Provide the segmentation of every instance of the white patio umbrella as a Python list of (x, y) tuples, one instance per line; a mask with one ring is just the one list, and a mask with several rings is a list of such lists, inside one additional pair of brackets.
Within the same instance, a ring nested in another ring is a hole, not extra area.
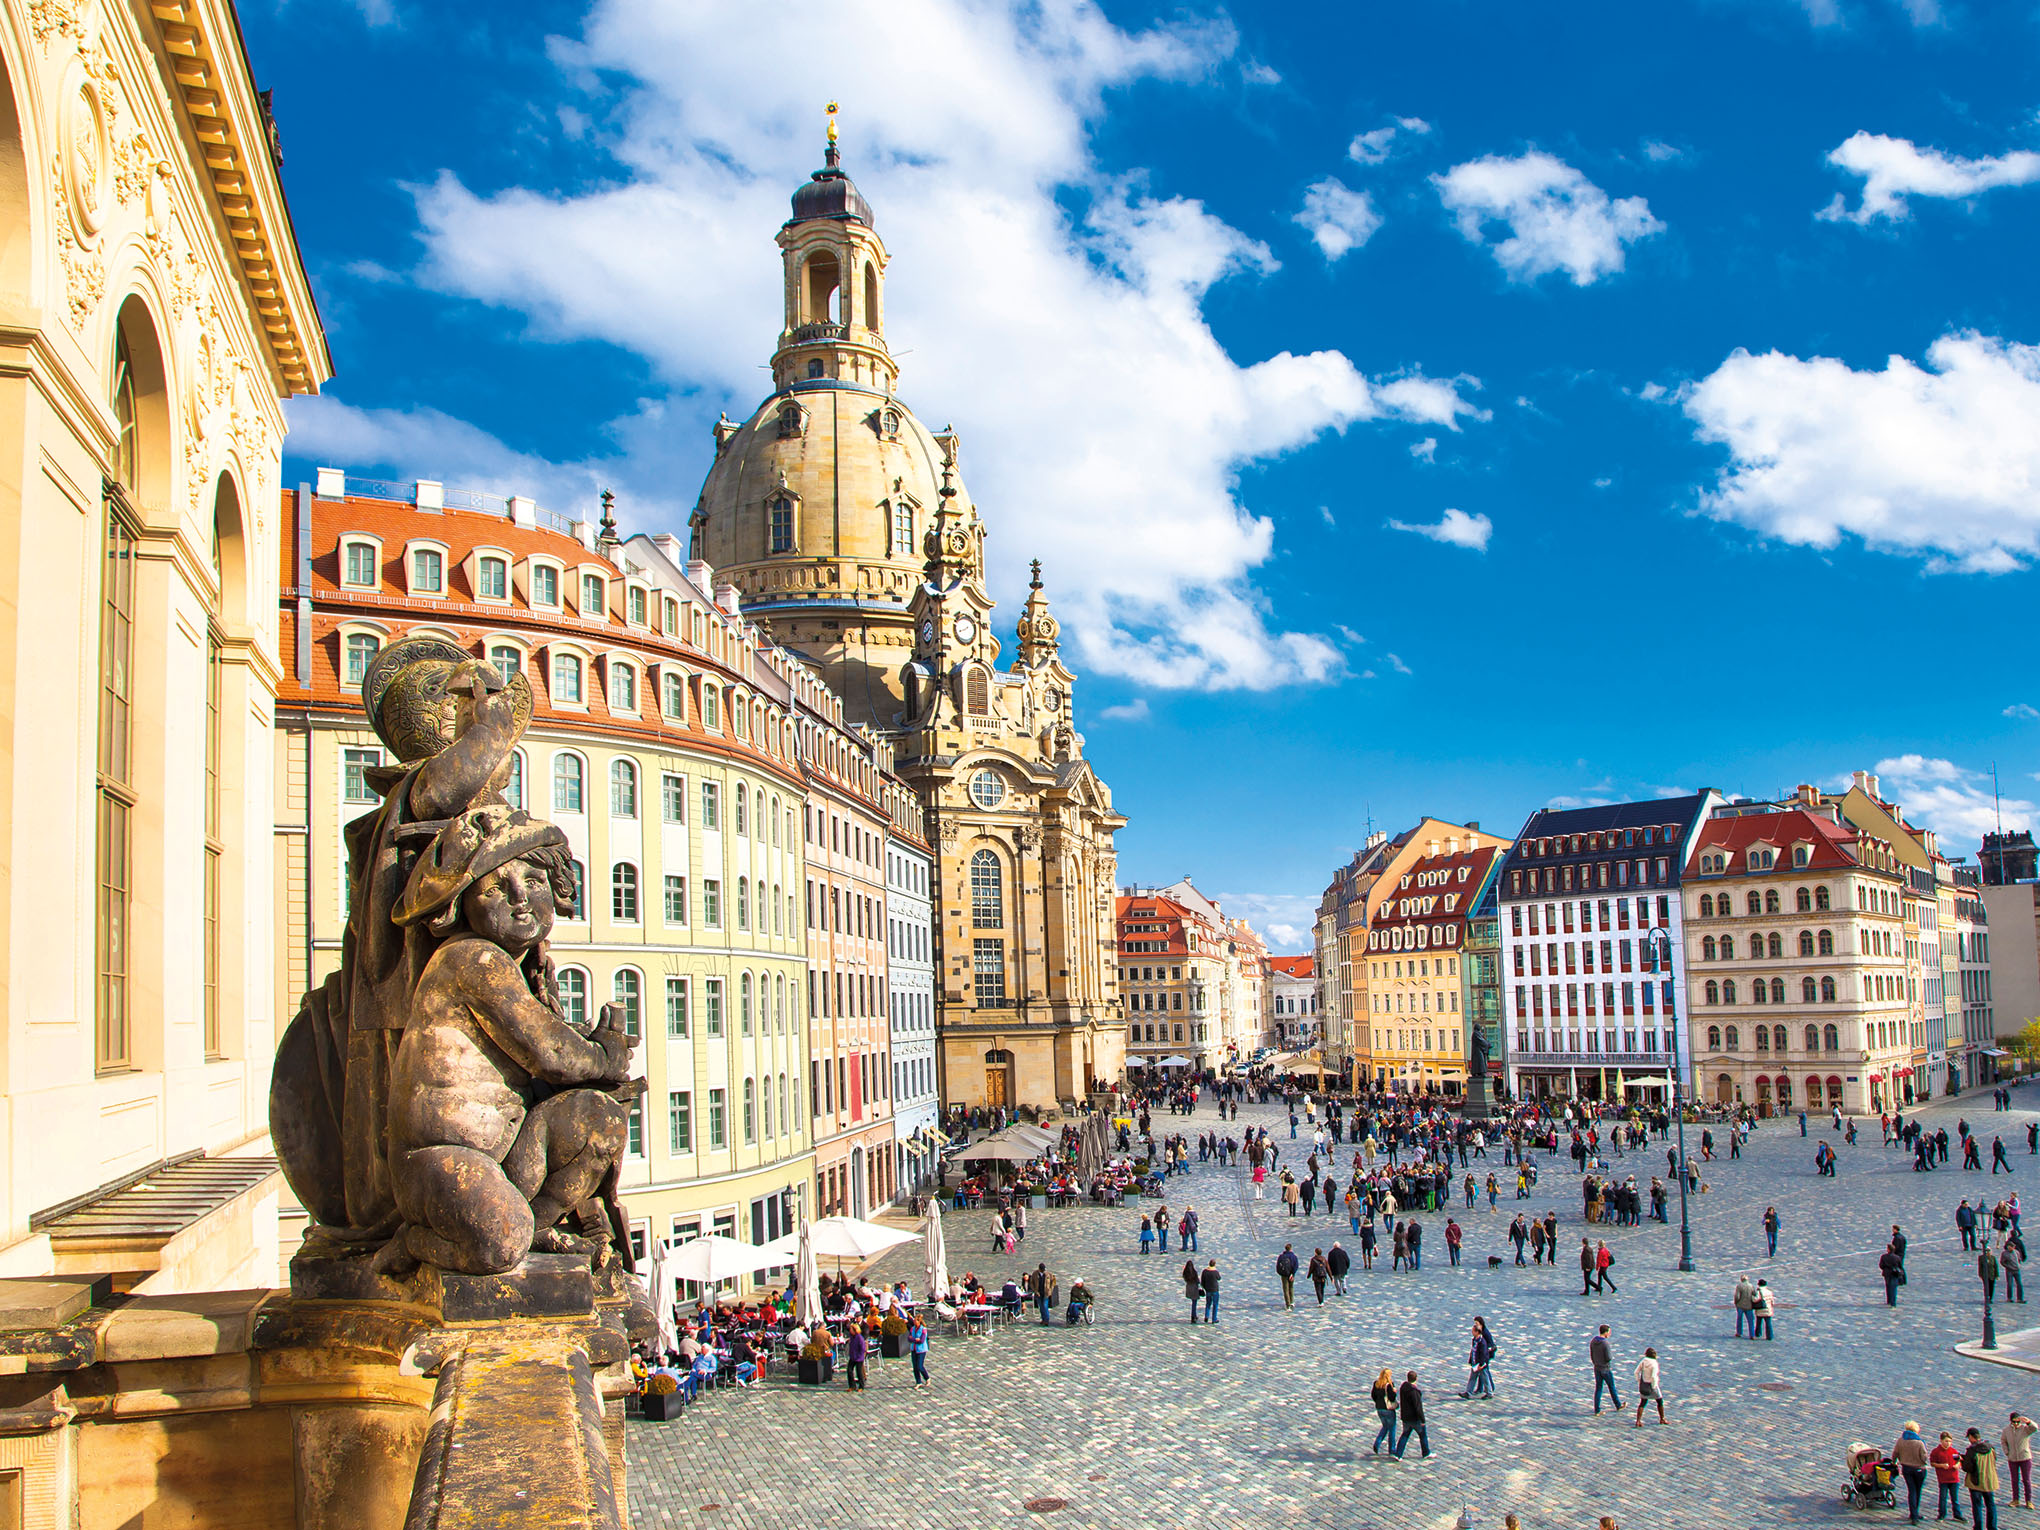
[(759, 1270), (788, 1263), (787, 1257), (773, 1252), (771, 1245), (755, 1246), (718, 1234), (710, 1234), (692, 1239), (672, 1250), (669, 1256), (670, 1278), (714, 1286)]
[(777, 1255), (773, 1262), (787, 1263), (798, 1255), (804, 1240), (816, 1256), (833, 1258), (838, 1261), (868, 1259), (906, 1242), (919, 1241), (920, 1234), (901, 1231), (853, 1217), (831, 1216), (801, 1223), (799, 1231), (758, 1247), (757, 1253)]
[(803, 1217), (795, 1236), (796, 1246), (794, 1255), (795, 1277), (795, 1311), (798, 1324), (811, 1331), (824, 1318), (819, 1287), (819, 1273), (811, 1236), (811, 1223)]
[(964, 1162), (993, 1160), (1007, 1162), (1030, 1162), (1042, 1156), (1042, 1149), (1026, 1142), (997, 1136), (983, 1139), (960, 1150), (958, 1157)]
[(949, 1280), (946, 1262), (946, 1239), (943, 1227), (939, 1201), (931, 1199), (922, 1232), (925, 1261), (924, 1266), (927, 1284), (926, 1294), (929, 1301), (947, 1301)]
[(1003, 1139), (1024, 1141), (1044, 1149), (1054, 1145), (1059, 1139), (1054, 1135), (1031, 1125), (1020, 1123), (1007, 1128), (1004, 1132), (997, 1135)]
[(1181, 1056), (1173, 1056), (1162, 1059), (1158, 1065), (1164, 1068), (1176, 1068), (1187, 1067), (1191, 1064), (1189, 1059)]
[(646, 1276), (647, 1290), (657, 1318), (657, 1345), (662, 1356), (678, 1349), (679, 1339), (674, 1313), (678, 1292), (678, 1281), (673, 1270), (673, 1246), (666, 1240), (656, 1240), (652, 1258)]

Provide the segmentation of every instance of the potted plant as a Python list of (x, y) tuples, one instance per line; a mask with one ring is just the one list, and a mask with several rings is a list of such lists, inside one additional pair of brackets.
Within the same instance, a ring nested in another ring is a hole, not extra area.
[(884, 1359), (902, 1358), (905, 1353), (905, 1338), (909, 1325), (897, 1311), (887, 1314), (880, 1327), (880, 1353)]
[(833, 1378), (833, 1345), (827, 1328), (819, 1326), (798, 1355), (798, 1382), (805, 1385), (827, 1385)]
[(673, 1375), (662, 1372), (650, 1377), (643, 1398), (642, 1410), (645, 1417), (657, 1421), (665, 1421), (678, 1417), (684, 1405), (679, 1394), (679, 1382)]

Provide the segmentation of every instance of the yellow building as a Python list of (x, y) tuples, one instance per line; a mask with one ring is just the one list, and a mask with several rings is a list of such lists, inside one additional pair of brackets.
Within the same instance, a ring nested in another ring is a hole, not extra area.
[(774, 639), (806, 657), (843, 701), (845, 723), (884, 734), (923, 811), (927, 837), (937, 853), (935, 990), (943, 1095), (946, 1103), (1051, 1106), (1119, 1076), (1125, 1057), (1113, 951), (1114, 831), (1122, 824), (1073, 727), (1072, 686), (1038, 576), (1018, 625), (1019, 659), (1002, 672), (984, 580), (983, 527), (959, 478), (955, 435), (930, 432), (901, 401), (884, 322), (888, 258), (869, 204), (843, 171), (832, 136), (825, 166), (794, 193), (791, 217), (777, 235), (783, 267), (783, 325), (770, 363), (773, 391), (745, 422), (715, 426), (716, 454), (691, 518), (691, 555), (715, 566)]
[[(0, 874), (6, 911), (0, 935), (0, 1276), (101, 1272), (154, 1293), (273, 1281), (278, 1177), (267, 1154), (267, 1083), (278, 1014), (266, 911), (273, 901), (269, 733), (278, 672), (275, 499), (287, 396), (315, 391), (331, 370), (277, 174), (272, 127), (225, 0), (152, 7), (9, 0), (0, 9), (0, 305), (5, 314), (0, 409), (6, 442), (0, 488)], [(121, 1189), (146, 1177), (184, 1207), (170, 1225), (138, 1216)]]
[(365, 773), (385, 760), (360, 708), (359, 677), (380, 646), (405, 633), (432, 633), (531, 679), (536, 704), (509, 787), (513, 802), (562, 828), (581, 873), (581, 907), (556, 924), (552, 948), (568, 1013), (584, 1020), (602, 1003), (619, 1003), (643, 1042), (636, 1058), (648, 1091), (632, 1115), (622, 1184), (636, 1242), (716, 1231), (757, 1243), (786, 1232), (815, 1201), (804, 825), (812, 821), (803, 762), (816, 731), (797, 695), (816, 679), (682, 576), (627, 556), (614, 539), (514, 499), (491, 511), (446, 510), (439, 484), (418, 484), (405, 502), (347, 493), (340, 474), (321, 474), (325, 495), (305, 487), (282, 497), (290, 566), (284, 581), (304, 595), (284, 610), (292, 667), (280, 694), (277, 745), (279, 849), (293, 894), (279, 914), (280, 985), (295, 994), (337, 967), (347, 907), (342, 827), (375, 804)]

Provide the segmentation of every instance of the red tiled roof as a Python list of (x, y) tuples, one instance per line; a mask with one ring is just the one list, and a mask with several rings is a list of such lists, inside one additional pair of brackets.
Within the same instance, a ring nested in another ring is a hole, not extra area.
[(1783, 851), (1800, 842), (1811, 842), (1812, 851), (1808, 867), (1794, 869), (1783, 856), (1774, 871), (1837, 869), (1861, 864), (1856, 848), (1859, 833), (1850, 826), (1802, 808), (1784, 808), (1774, 812), (1711, 818), (1699, 831), (1687, 868), (1688, 875), (1697, 875), (1701, 853), (1720, 850), (1728, 851), (1730, 874), (1747, 869), (1742, 853), (1754, 845), (1769, 844)]
[[(1473, 850), (1421, 858), (1410, 865), (1393, 883), (1383, 882), (1376, 889), (1384, 894), (1375, 919), (1384, 923), (1463, 921), (1470, 913), (1494, 865), (1510, 848), (1504, 841)], [(1418, 900), (1432, 900), (1427, 912)]]
[(1309, 955), (1301, 956), (1271, 956), (1269, 960), (1271, 967), (1287, 975), (1298, 978), (1308, 978), (1314, 976), (1314, 956)]

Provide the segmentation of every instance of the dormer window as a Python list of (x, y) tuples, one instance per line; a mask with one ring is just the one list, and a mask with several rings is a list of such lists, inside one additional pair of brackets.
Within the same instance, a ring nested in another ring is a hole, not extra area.
[(1811, 854), (1811, 846), (1804, 844), (1798, 844), (1793, 847), (1793, 866), (1798, 867), (1805, 867), (1810, 864)]
[(679, 602), (671, 597), (666, 597), (663, 602), (663, 631), (671, 637), (680, 635)]
[(506, 684), (522, 670), (523, 656), (519, 649), (512, 645), (499, 643), (489, 648), (489, 660)]
[(441, 594), (444, 588), (444, 554), (432, 548), (414, 548), (411, 553), (411, 594)]
[(359, 687), (365, 677), (369, 665), (380, 650), (381, 640), (377, 635), (366, 633), (350, 633), (344, 640), (344, 676), (346, 685)]
[(769, 550), (774, 553), (786, 553), (794, 550), (794, 506), (790, 495), (778, 494), (769, 503)]
[(720, 731), (718, 687), (704, 682), (702, 693), (702, 715), (704, 727), (710, 731)]
[(367, 541), (350, 541), (345, 544), (343, 564), (343, 584), (358, 588), (375, 588), (379, 582), (379, 548), (375, 543)]
[(627, 598), (628, 621), (633, 625), (641, 627), (648, 625), (649, 594), (643, 587), (633, 586), (628, 589)]
[(484, 555), (477, 562), (477, 592), (480, 598), (487, 600), (503, 600), (508, 598), (508, 565), (506, 560), (500, 557)]
[(559, 581), (559, 571), (554, 566), (533, 563), (530, 570), (530, 599), (534, 606), (556, 608), (560, 606)]
[(583, 699), (582, 681), (583, 673), (581, 660), (573, 654), (559, 653), (553, 657), (552, 700), (555, 705), (564, 704), (579, 705)]
[(610, 710), (633, 711), (637, 710), (637, 681), (636, 670), (629, 664), (614, 660), (610, 667)]
[(893, 552), (894, 556), (909, 556), (913, 549), (913, 506), (903, 499), (894, 505), (892, 514)]
[(580, 610), (583, 617), (603, 617), (606, 612), (606, 580), (596, 573), (582, 576)]

